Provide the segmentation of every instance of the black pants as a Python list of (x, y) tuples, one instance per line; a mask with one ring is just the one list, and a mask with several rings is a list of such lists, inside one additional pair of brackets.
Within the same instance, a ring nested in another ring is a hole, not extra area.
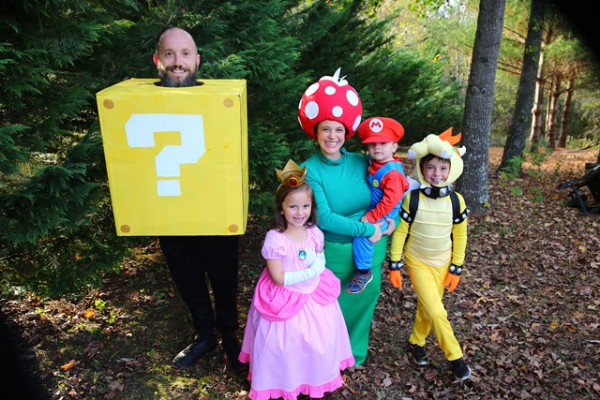
[[(239, 327), (237, 303), (239, 260), (239, 236), (164, 236), (159, 238), (161, 247), (176, 285), (190, 311), (197, 335), (201, 340), (213, 337), (215, 328), (219, 329), (224, 339), (234, 336)], [(207, 278), (210, 282), (215, 300), (214, 311), (211, 300)]]

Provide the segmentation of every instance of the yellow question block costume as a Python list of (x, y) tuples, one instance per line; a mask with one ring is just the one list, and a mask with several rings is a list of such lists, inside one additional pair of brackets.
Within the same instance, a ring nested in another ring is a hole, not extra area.
[(236, 235), (245, 233), (248, 207), (248, 162), (246, 80), (201, 80), (201, 85), (191, 87), (171, 88), (156, 85), (157, 79), (131, 79), (111, 86), (96, 94), (113, 210), (117, 234), (121, 236), (190, 235)]

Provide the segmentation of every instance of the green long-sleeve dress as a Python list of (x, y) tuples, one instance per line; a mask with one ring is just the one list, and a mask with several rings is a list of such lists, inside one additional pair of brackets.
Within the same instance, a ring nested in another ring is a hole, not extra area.
[[(372, 224), (360, 222), (360, 218), (365, 214), (369, 206), (371, 198), (366, 178), (369, 162), (364, 154), (352, 153), (342, 149), (342, 155), (337, 161), (325, 158), (319, 150), (301, 165), (308, 168), (307, 180), (313, 189), (318, 209), (318, 226), (324, 232), (326, 265), (341, 281), (342, 288), (351, 280), (356, 271), (352, 253), (352, 237), (371, 237), (376, 230)], [(372, 268), (373, 280), (360, 294), (350, 294), (342, 289), (339, 302), (348, 330), (356, 365), (363, 364), (367, 357), (370, 329), (374, 312), (381, 290), (381, 268), (386, 255), (387, 235), (374, 245), (374, 254)]]

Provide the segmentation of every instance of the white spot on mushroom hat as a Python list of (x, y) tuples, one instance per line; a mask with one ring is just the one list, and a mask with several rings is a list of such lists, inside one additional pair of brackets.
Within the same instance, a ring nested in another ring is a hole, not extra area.
[(311, 137), (315, 138), (315, 128), (318, 123), (327, 120), (331, 120), (339, 122), (345, 126), (347, 131), (346, 138), (353, 136), (356, 132), (360, 124), (362, 115), (362, 103), (356, 90), (350, 86), (344, 77), (340, 78), (340, 69), (339, 67), (333, 76), (324, 76), (320, 78), (318, 82), (311, 84), (304, 93), (300, 101), (298, 111), (298, 117), (300, 125)]

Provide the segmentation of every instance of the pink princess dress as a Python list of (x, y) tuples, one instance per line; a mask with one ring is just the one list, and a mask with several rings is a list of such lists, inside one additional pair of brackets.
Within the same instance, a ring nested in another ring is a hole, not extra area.
[[(249, 311), (239, 360), (243, 363), (250, 363), (248, 378), (251, 382), (250, 398), (254, 400), (265, 400), (281, 397), (286, 400), (294, 400), (301, 394), (320, 399), (326, 392), (331, 392), (342, 386), (341, 370), (354, 366), (354, 359), (346, 326), (337, 299), (340, 293), (340, 280), (327, 268), (319, 276), (291, 286), (279, 286), (274, 283), (265, 267), (257, 284)], [(323, 233), (318, 227), (307, 228), (307, 239), (300, 243), (293, 243), (282, 233), (272, 229), (267, 233), (261, 255), (266, 259), (282, 259), (284, 271), (295, 271), (307, 268), (303, 260), (306, 249), (322, 250), (324, 242)]]

